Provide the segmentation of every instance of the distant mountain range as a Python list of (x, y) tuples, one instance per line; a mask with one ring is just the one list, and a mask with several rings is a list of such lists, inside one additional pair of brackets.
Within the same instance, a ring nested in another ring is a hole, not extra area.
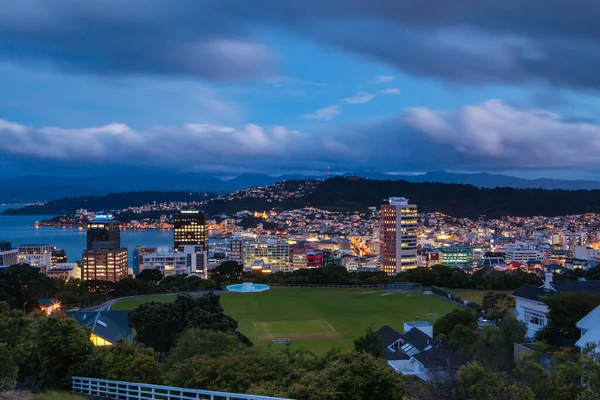
[[(325, 179), (327, 175), (284, 175), (276, 177), (262, 174), (243, 174), (228, 180), (219, 179), (215, 175), (199, 173), (186, 173), (184, 174), (150, 174), (131, 176), (62, 177), (50, 176), (27, 176), (0, 180), (0, 203), (14, 203), (46, 201), (70, 197), (104, 195), (113, 192), (138, 191), (182, 191), (227, 193), (258, 186), (267, 186), (282, 180)], [(508, 187), (515, 188), (582, 190), (600, 189), (600, 182), (588, 180), (526, 179), (499, 174), (479, 173), (472, 174), (439, 171), (416, 175), (396, 175), (372, 172), (350, 173), (342, 176), (358, 176), (369, 179), (399, 181), (469, 184), (477, 187), (486, 188)]]

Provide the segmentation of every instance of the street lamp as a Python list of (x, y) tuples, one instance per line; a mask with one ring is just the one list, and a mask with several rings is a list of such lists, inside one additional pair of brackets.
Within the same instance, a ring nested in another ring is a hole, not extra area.
[(26, 306), (28, 303), (29, 302), (25, 302), (23, 306), (24, 316), (25, 318), (26, 314)]

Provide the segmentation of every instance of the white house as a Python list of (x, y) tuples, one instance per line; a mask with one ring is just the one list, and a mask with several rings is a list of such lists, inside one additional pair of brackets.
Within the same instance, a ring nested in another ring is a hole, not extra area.
[(584, 349), (589, 344), (596, 344), (595, 352), (600, 354), (600, 306), (598, 306), (584, 317), (576, 323), (576, 327), (581, 330), (581, 338), (576, 342), (575, 346)]
[(548, 272), (545, 275), (545, 283), (540, 287), (528, 284), (523, 285), (516, 290), (513, 295), (516, 299), (516, 304), (515, 317), (526, 324), (528, 329), (527, 334), (528, 338), (533, 339), (536, 333), (548, 324), (549, 320), (548, 314), (549, 312), (547, 305), (543, 301), (545, 297), (550, 296), (556, 293), (569, 292), (587, 292), (595, 294), (600, 294), (600, 281), (575, 281), (553, 282), (553, 274)]

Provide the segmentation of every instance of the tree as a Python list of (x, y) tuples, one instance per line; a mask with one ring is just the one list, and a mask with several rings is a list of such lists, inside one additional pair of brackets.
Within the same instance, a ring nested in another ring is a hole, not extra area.
[(37, 305), (37, 299), (53, 297), (56, 293), (55, 279), (54, 280), (39, 272), (39, 270), (31, 267), (27, 264), (18, 264), (0, 271), (0, 301), (7, 301), (11, 307), (22, 309), (24, 305), (29, 310), (34, 309)]
[(468, 327), (476, 328), (477, 318), (474, 313), (468, 310), (460, 308), (462, 309), (456, 309), (437, 320), (434, 325), (434, 331), (436, 335), (446, 335), (451, 332), (453, 328), (457, 325), (462, 325)]
[(229, 277), (239, 277), (243, 275), (243, 266), (241, 263), (234, 261), (223, 261), (220, 265), (213, 269), (213, 275), (223, 275)]
[(505, 293), (499, 292), (491, 292), (491, 291), (484, 294), (482, 301), (482, 306), (485, 311), (489, 316), (493, 316), (492, 320), (493, 319), (500, 319), (505, 316), (512, 307), (514, 307), (515, 302), (514, 298)]
[(549, 321), (546, 327), (538, 332), (536, 339), (555, 345), (561, 340), (574, 344), (580, 337), (580, 330), (576, 327), (576, 323), (600, 304), (600, 295), (595, 295), (584, 292), (580, 293), (576, 292), (565, 292), (546, 297), (543, 301), (548, 305), (549, 311), (548, 315)]
[(289, 361), (283, 354), (256, 349), (248, 350), (241, 352), (235, 352), (216, 357), (196, 356), (186, 360), (182, 363), (174, 365), (167, 374), (166, 383), (173, 386), (223, 391), (241, 393), (248, 393), (251, 386), (258, 382), (275, 382), (282, 386), (286, 378), (292, 371)]
[(341, 356), (321, 370), (313, 371), (302, 376), (298, 382), (291, 384), (287, 392), (287, 397), (311, 400), (400, 400), (405, 398), (407, 387), (407, 382), (403, 375), (397, 373), (390, 368), (384, 360), (376, 358), (366, 353), (349, 353)]
[(170, 366), (184, 362), (189, 359), (196, 356), (215, 357), (225, 355), (232, 352), (238, 352), (243, 351), (246, 347), (239, 339), (238, 337), (229, 333), (191, 328), (184, 331), (178, 339), (175, 345), (171, 350), (166, 360), (166, 365)]
[(162, 383), (162, 374), (157, 359), (156, 353), (151, 349), (139, 345), (135, 343), (130, 343), (121, 339), (117, 343), (106, 350), (105, 367), (106, 379), (113, 380), (158, 384)]
[(143, 304), (129, 314), (129, 319), (137, 333), (136, 340), (152, 348), (159, 353), (167, 353), (175, 343), (178, 336), (187, 328), (196, 328), (217, 331), (227, 332), (238, 335), (240, 339), (249, 344), (249, 340), (237, 332), (237, 321), (225, 313), (220, 303), (220, 297), (212, 293), (208, 293), (202, 296), (194, 298), (185, 294), (178, 295), (175, 301), (171, 303), (165, 303), (151, 302)]
[(368, 327), (366, 331), (365, 335), (355, 339), (354, 344), (354, 350), (358, 352), (370, 354), (375, 357), (381, 357), (382, 353), (385, 348), (384, 344), (381, 341), (372, 328)]
[(19, 374), (30, 360), (36, 334), (36, 329), (34, 320), (24, 316), (22, 310), (11, 310), (7, 302), (0, 302), (0, 391), (13, 388), (17, 381)]
[(153, 286), (155, 285), (163, 279), (163, 275), (161, 271), (159, 269), (153, 268), (145, 268), (147, 269), (143, 269), (140, 273), (136, 275), (136, 278), (142, 280), (146, 282), (150, 285)]
[(56, 313), (40, 321), (37, 341), (35, 344), (34, 355), (37, 365), (39, 378), (43, 387), (50, 388), (67, 388), (71, 386), (71, 375), (75, 372), (73, 366), (85, 360), (92, 352), (92, 345), (89, 339), (89, 331), (79, 326), (75, 320)]
[(459, 385), (457, 394), (463, 399), (476, 400), (534, 400), (535, 396), (531, 389), (525, 386), (519, 386), (513, 383), (508, 382), (506, 374), (499, 372), (494, 372), (484, 369), (478, 362), (471, 362), (460, 368), (457, 374)]
[(473, 357), (489, 368), (496, 371), (506, 371), (512, 369), (513, 363), (513, 353), (514, 343), (522, 343), (525, 341), (527, 329), (524, 323), (517, 320), (513, 317), (506, 317), (500, 321), (499, 326), (487, 326), (477, 335), (477, 339), (472, 348)]

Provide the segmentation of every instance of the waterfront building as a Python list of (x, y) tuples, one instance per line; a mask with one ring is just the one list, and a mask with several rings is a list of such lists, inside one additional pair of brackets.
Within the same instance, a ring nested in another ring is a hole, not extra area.
[(0, 250), (0, 266), (2, 267), (6, 267), (18, 264), (18, 253), (17, 249), (3, 249), (5, 250)]
[(203, 246), (199, 245), (197, 246), (181, 246), (175, 251), (166, 247), (161, 247), (157, 248), (156, 252), (142, 255), (140, 261), (140, 271), (151, 268), (158, 269), (162, 272), (164, 276), (183, 274), (187, 275), (194, 274), (200, 275), (203, 279), (207, 279), (208, 271), (208, 255), (207, 251), (203, 250)]
[(87, 249), (91, 251), (94, 247), (94, 243), (110, 242), (114, 244), (116, 248), (120, 248), (120, 232), (119, 223), (114, 220), (110, 214), (97, 214), (94, 219), (87, 224)]
[(380, 249), (381, 261), (380, 266), (381, 270), (390, 275), (394, 275), (406, 269), (417, 267), (417, 206), (409, 203), (407, 199), (402, 197), (393, 197), (389, 199), (389, 204), (385, 204), (381, 206), (380, 217)]
[(440, 264), (449, 267), (473, 266), (473, 249), (469, 246), (450, 246), (448, 247), (443, 247), (439, 249), (439, 256)]
[(113, 220), (111, 215), (97, 215), (95, 219), (88, 224), (87, 241), (87, 247), (83, 253), (83, 263), (81, 273), (82, 280), (102, 280), (115, 282), (128, 276), (128, 252), (127, 248), (122, 248), (120, 241), (120, 231), (119, 224)]
[(208, 232), (205, 219), (205, 215), (199, 210), (181, 210), (174, 218), (174, 244), (173, 248), (176, 249), (181, 246), (192, 245), (196, 246), (200, 245), (203, 246), (203, 250), (208, 251)]
[(272, 266), (272, 271), (276, 272), (280, 271), (284, 272), (288, 272), (290, 267), (290, 247), (287, 241), (268, 240), (266, 243), (254, 243), (244, 245), (244, 254), (243, 263), (246, 268), (250, 268), (256, 260), (262, 260), (264, 263)]
[(48, 244), (30, 244), (26, 245), (22, 245), (17, 247), (18, 257), (18, 262), (28, 264), (33, 267), (44, 268), (50, 268), (52, 259), (52, 246)]
[(157, 253), (157, 248), (155, 247), (136, 246), (132, 253), (132, 266), (133, 274), (136, 275), (141, 271), (140, 267), (143, 256), (147, 254)]

